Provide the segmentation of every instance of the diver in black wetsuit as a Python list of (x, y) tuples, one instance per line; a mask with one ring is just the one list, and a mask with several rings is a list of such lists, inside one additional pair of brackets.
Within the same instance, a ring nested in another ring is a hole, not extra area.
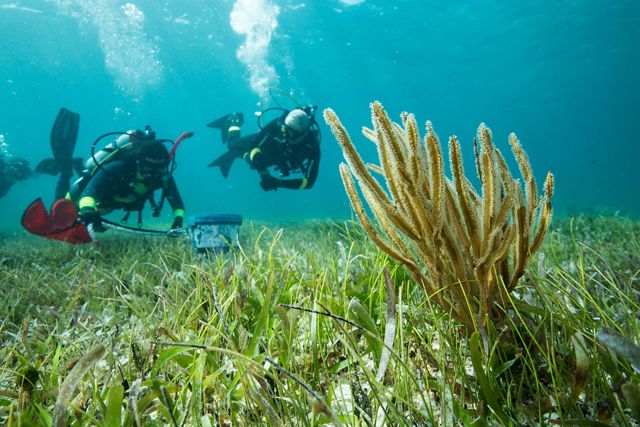
[[(125, 221), (130, 211), (136, 211), (140, 212), (148, 201), (156, 208), (152, 193), (162, 188), (163, 193), (162, 197), (167, 199), (173, 210), (174, 219), (171, 229), (182, 227), (184, 214), (184, 205), (175, 182), (169, 171), (170, 161), (169, 152), (162, 143), (152, 141), (144, 144), (138, 153), (120, 158), (98, 167), (92, 175), (86, 175), (78, 180), (73, 184), (67, 197), (74, 201), (78, 207), (82, 221), (87, 225), (92, 224), (94, 231), (104, 231), (101, 222), (101, 215), (120, 208), (127, 212)], [(142, 221), (139, 215), (138, 224)]]
[[(233, 113), (208, 124), (208, 126), (221, 129), (223, 142), (228, 144), (228, 151), (209, 165), (220, 167), (222, 174), (226, 179), (234, 159), (241, 157), (246, 160), (251, 168), (257, 170), (261, 177), (260, 186), (265, 191), (271, 191), (279, 188), (298, 189), (310, 189), (317, 179), (320, 157), (320, 133), (319, 128), (313, 117), (314, 107), (306, 107), (283, 112), (280, 117), (270, 122), (257, 133), (240, 138), (240, 127), (243, 123), (242, 113)], [(268, 170), (272, 167), (278, 172), (280, 177), (273, 177)], [(299, 178), (288, 177), (294, 173), (299, 174)]]
[[(74, 158), (73, 153), (78, 135), (79, 115), (70, 111), (61, 107), (51, 131), (51, 143), (53, 158), (41, 161), (35, 171), (59, 176), (56, 188), (56, 200), (65, 198), (72, 200), (77, 205), (81, 220), (87, 225), (91, 224), (94, 231), (104, 231), (101, 222), (101, 215), (117, 209), (123, 209), (126, 213), (123, 222), (127, 219), (131, 211), (138, 211), (138, 224), (141, 225), (141, 211), (148, 200), (154, 209), (154, 216), (158, 215), (166, 198), (173, 209), (174, 218), (172, 229), (181, 227), (183, 223), (184, 205), (170, 170), (171, 160), (168, 149), (162, 144), (168, 140), (156, 140), (154, 132), (148, 127), (143, 131), (139, 130), (124, 133), (112, 132), (103, 136), (118, 134), (118, 139), (98, 153), (93, 153), (85, 166), (81, 158)], [(162, 201), (156, 206), (153, 196), (154, 191), (162, 189)], [(80, 176), (70, 187), (69, 183), (74, 171)], [(130, 148), (121, 149), (124, 145)]]
[(21, 158), (9, 155), (4, 155), (0, 152), (0, 198), (4, 197), (15, 183), (19, 181), (23, 181), (29, 178), (32, 174), (27, 161)]

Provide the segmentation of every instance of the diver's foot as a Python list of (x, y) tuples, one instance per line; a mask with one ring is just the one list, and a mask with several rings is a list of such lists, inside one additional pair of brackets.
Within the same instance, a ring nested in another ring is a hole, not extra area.
[(235, 144), (233, 143), (240, 139), (240, 127), (243, 123), (243, 117), (242, 113), (233, 113), (228, 116), (227, 121), (227, 127), (226, 140), (230, 147)]
[(243, 118), (243, 114), (240, 112), (234, 112), (236, 113), (231, 113), (228, 117), (227, 122), (228, 126), (238, 126), (238, 127), (242, 125), (244, 121)]

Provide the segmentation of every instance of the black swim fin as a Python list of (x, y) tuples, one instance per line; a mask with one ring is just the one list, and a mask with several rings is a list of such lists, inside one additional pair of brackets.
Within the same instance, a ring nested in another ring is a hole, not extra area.
[(72, 160), (73, 152), (77, 141), (79, 122), (80, 118), (79, 114), (72, 112), (62, 106), (59, 111), (51, 130), (50, 139), (53, 156), (56, 161), (63, 162), (68, 162)]
[(48, 158), (39, 162), (36, 167), (34, 172), (55, 176), (60, 173), (60, 168), (58, 162), (52, 158)]
[[(55, 176), (61, 173), (61, 166), (59, 162), (52, 158), (46, 158), (38, 163), (35, 169), (35, 172), (48, 175)], [(82, 158), (72, 158), (72, 168), (78, 176), (82, 176), (84, 169), (84, 163)]]
[(78, 176), (82, 176), (84, 171), (84, 162), (82, 158), (79, 158), (75, 157), (77, 158), (72, 158), (72, 167)]
[(238, 153), (230, 150), (225, 153), (209, 164), (208, 167), (220, 167), (221, 172), (224, 177), (227, 178), (231, 167), (235, 159), (239, 157)]
[(241, 126), (244, 124), (244, 120), (243, 113), (239, 112), (234, 112), (236, 113), (231, 113), (221, 117), (211, 122), (206, 125), (208, 127), (220, 129), (226, 131), (231, 124)]

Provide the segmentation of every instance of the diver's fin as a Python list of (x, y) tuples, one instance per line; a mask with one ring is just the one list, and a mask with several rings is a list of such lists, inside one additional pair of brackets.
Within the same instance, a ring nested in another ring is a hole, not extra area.
[(60, 173), (60, 168), (58, 162), (52, 158), (48, 158), (39, 162), (34, 170), (38, 173), (50, 175), (55, 176)]
[(224, 177), (227, 178), (231, 167), (234, 161), (238, 157), (238, 153), (234, 151), (228, 151), (222, 155), (208, 165), (208, 167), (220, 167), (221, 172)]
[(235, 121), (234, 125), (241, 126), (244, 124), (244, 120), (243, 113), (239, 112), (231, 113), (221, 117), (211, 122), (206, 125), (208, 127), (220, 129), (226, 131), (231, 123)]
[(78, 211), (73, 201), (63, 198), (55, 201), (52, 206), (50, 214), (51, 218), (51, 223), (55, 231), (56, 230), (64, 230), (74, 226), (76, 223), (78, 216)]
[(84, 224), (76, 222), (77, 216), (77, 211), (74, 203), (70, 200), (62, 199), (57, 201), (52, 205), (51, 214), (47, 211), (41, 198), (38, 198), (29, 205), (23, 214), (21, 221), (23, 227), (29, 232), (45, 238), (62, 241), (73, 244), (91, 243), (92, 239), (87, 230)]
[[(57, 176), (61, 171), (59, 162), (52, 158), (46, 158), (38, 163), (35, 169), (35, 172), (49, 175), (53, 176)], [(72, 158), (72, 167), (78, 176), (82, 176), (84, 169), (84, 163), (82, 158)]]
[(77, 157), (72, 159), (72, 167), (78, 176), (82, 176), (84, 169), (84, 163), (82, 158)]
[(58, 161), (67, 161), (72, 158), (78, 134), (78, 130), (80, 115), (62, 107), (59, 111), (51, 130), (50, 140), (54, 159)]
[(227, 125), (227, 121), (228, 117), (232, 114), (228, 114), (226, 115), (221, 117), (211, 122), (206, 125), (208, 127), (220, 129), (225, 129)]

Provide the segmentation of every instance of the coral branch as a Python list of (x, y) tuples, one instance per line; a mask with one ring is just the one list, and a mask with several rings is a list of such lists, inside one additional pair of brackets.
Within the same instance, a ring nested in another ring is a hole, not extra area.
[[(505, 293), (513, 290), (531, 258), (541, 245), (551, 218), (551, 201), (554, 185), (552, 173), (548, 173), (544, 185), (544, 194), (539, 197), (530, 162), (514, 133), (508, 136), (524, 184), (512, 176), (500, 151), (494, 146), (490, 129), (484, 123), (479, 126), (474, 144), (475, 158), (481, 193), (477, 192), (465, 175), (459, 141), (454, 136), (449, 139), (449, 159), (452, 178), (446, 177), (440, 141), (429, 121), (426, 125), (426, 136), (421, 140), (414, 116), (405, 112), (401, 116), (402, 125), (392, 122), (378, 101), (370, 104), (373, 129), (363, 128), (364, 136), (376, 144), (380, 165), (365, 164), (335, 112), (329, 108), (324, 111), (324, 116), (340, 145), (347, 163), (340, 166), (340, 172), (350, 201), (365, 231), (380, 249), (403, 264), (428, 295), (458, 320), (473, 329), (486, 323), (490, 318), (503, 315), (507, 300)], [(367, 214), (363, 200), (368, 204), (375, 222)]]

